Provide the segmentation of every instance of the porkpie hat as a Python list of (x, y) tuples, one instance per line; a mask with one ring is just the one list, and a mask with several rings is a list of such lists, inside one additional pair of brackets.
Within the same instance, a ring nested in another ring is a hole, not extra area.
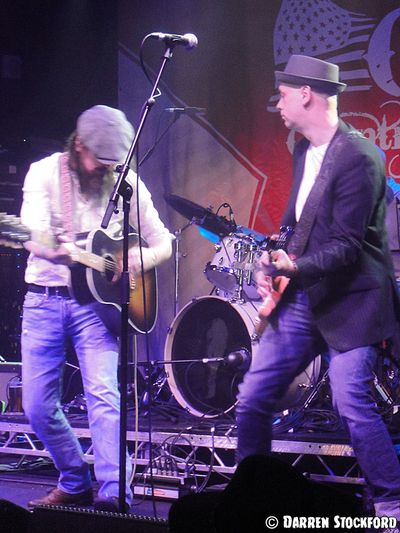
[(299, 86), (308, 85), (314, 89), (331, 94), (336, 94), (346, 90), (347, 84), (339, 82), (339, 69), (337, 65), (312, 57), (294, 54), (289, 59), (284, 71), (275, 71), (275, 76), (277, 85), (281, 84), (295, 86)]

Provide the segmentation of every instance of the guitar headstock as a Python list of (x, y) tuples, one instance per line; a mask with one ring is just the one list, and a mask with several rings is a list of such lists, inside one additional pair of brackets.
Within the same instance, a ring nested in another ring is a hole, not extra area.
[(264, 241), (261, 245), (261, 249), (264, 251), (270, 251), (280, 249), (286, 250), (290, 239), (294, 232), (294, 228), (291, 226), (281, 226), (279, 234), (274, 238), (267, 236)]
[(0, 245), (2, 246), (20, 249), (24, 247), (23, 244), (28, 241), (32, 240), (48, 247), (54, 248), (56, 243), (52, 231), (48, 232), (40, 231), (31, 231), (28, 227), (21, 223), (21, 219), (15, 215), (11, 215), (3, 212), (0, 215)]
[(21, 223), (21, 219), (15, 215), (10, 215), (6, 213), (0, 213), (0, 245), (8, 247), (17, 248), (23, 248), (23, 243), (31, 239), (31, 233), (29, 229)]

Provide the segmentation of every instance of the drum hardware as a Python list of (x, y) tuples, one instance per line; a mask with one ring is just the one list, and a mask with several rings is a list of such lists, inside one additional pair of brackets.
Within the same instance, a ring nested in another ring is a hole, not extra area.
[[(167, 381), (167, 375), (164, 369), (158, 365), (163, 365), (163, 361), (153, 361), (148, 364), (147, 362), (143, 363), (138, 363), (138, 365), (142, 365), (145, 367), (142, 387), (143, 391), (139, 400), (139, 409), (141, 409), (141, 415), (146, 416), (148, 415), (150, 408), (154, 411), (154, 402), (160, 399), (163, 394), (164, 388)], [(167, 418), (172, 419), (164, 409), (160, 409)]]
[(230, 223), (236, 228), (237, 228), (237, 226), (234, 215), (233, 210), (230, 204), (226, 202), (223, 202), (218, 208), (216, 212), (217, 216), (222, 208), (227, 208), (228, 210), (228, 215)]
[[(389, 425), (389, 430), (398, 431), (398, 422), (395, 417), (399, 411), (400, 371), (399, 364), (392, 352), (393, 346), (381, 346), (375, 370), (373, 374), (372, 390), (378, 409), (387, 425)], [(320, 403), (318, 407), (318, 412), (324, 412), (334, 414), (337, 418), (337, 422), (338, 428), (341, 423), (339, 418), (333, 409), (331, 401), (331, 394), (329, 380), (329, 364), (325, 361), (323, 365), (324, 369), (323, 375), (317, 382), (312, 391), (304, 403), (299, 414), (304, 419), (313, 403), (318, 399)], [(326, 389), (324, 397), (323, 394), (324, 386)], [(329, 400), (327, 405), (323, 405)]]
[(374, 372), (374, 385), (375, 389), (378, 393), (383, 401), (388, 407), (391, 407), (395, 404), (394, 399), (384, 385), (379, 380), (376, 374)]
[(319, 393), (322, 387), (328, 383), (328, 370), (326, 370), (323, 375), (322, 377), (314, 387), (313, 390), (310, 395), (305, 402), (303, 407), (303, 411), (307, 409)]
[(378, 406), (382, 411), (382, 416), (389, 415), (391, 418), (399, 412), (400, 396), (400, 368), (398, 356), (399, 340), (396, 336), (389, 341), (384, 341), (380, 347), (373, 382), (376, 400)]
[(175, 251), (174, 258), (175, 256), (174, 283), (174, 315), (175, 317), (178, 311), (179, 291), (179, 263), (180, 259), (186, 257), (186, 253), (181, 253), (180, 248), (180, 242), (182, 237), (182, 233), (195, 222), (192, 219), (191, 221), (179, 229), (174, 232), (175, 240)]

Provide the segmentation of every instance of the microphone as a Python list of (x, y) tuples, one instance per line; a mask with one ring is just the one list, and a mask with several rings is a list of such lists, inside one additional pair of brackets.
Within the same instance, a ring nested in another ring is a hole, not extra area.
[(191, 49), (198, 46), (198, 40), (195, 34), (188, 33), (182, 35), (161, 33), (161, 32), (150, 33), (149, 37), (160, 40), (168, 44), (183, 44), (186, 48)]
[(172, 113), (180, 115), (181, 114), (189, 114), (187, 115), (194, 114), (199, 114), (204, 113), (206, 112), (206, 108), (194, 107), (186, 107), (182, 108), (166, 108), (163, 110), (169, 113)]
[(220, 362), (225, 365), (238, 368), (241, 370), (248, 370), (251, 362), (251, 354), (247, 348), (242, 347), (230, 353), (226, 356), (223, 356), (207, 358), (202, 358), (199, 362), (206, 363)]
[(242, 369), (248, 369), (250, 365), (251, 359), (250, 353), (247, 349), (243, 347), (235, 351), (228, 354), (228, 356), (224, 357), (224, 361), (228, 366), (239, 367)]

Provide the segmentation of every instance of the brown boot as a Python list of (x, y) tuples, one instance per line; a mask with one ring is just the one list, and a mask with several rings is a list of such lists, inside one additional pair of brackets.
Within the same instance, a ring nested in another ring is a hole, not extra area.
[(54, 488), (45, 496), (41, 498), (35, 499), (28, 502), (28, 507), (31, 508), (41, 505), (81, 506), (85, 506), (93, 504), (93, 492), (91, 488), (85, 491), (73, 494), (67, 493), (62, 490), (58, 488)]

